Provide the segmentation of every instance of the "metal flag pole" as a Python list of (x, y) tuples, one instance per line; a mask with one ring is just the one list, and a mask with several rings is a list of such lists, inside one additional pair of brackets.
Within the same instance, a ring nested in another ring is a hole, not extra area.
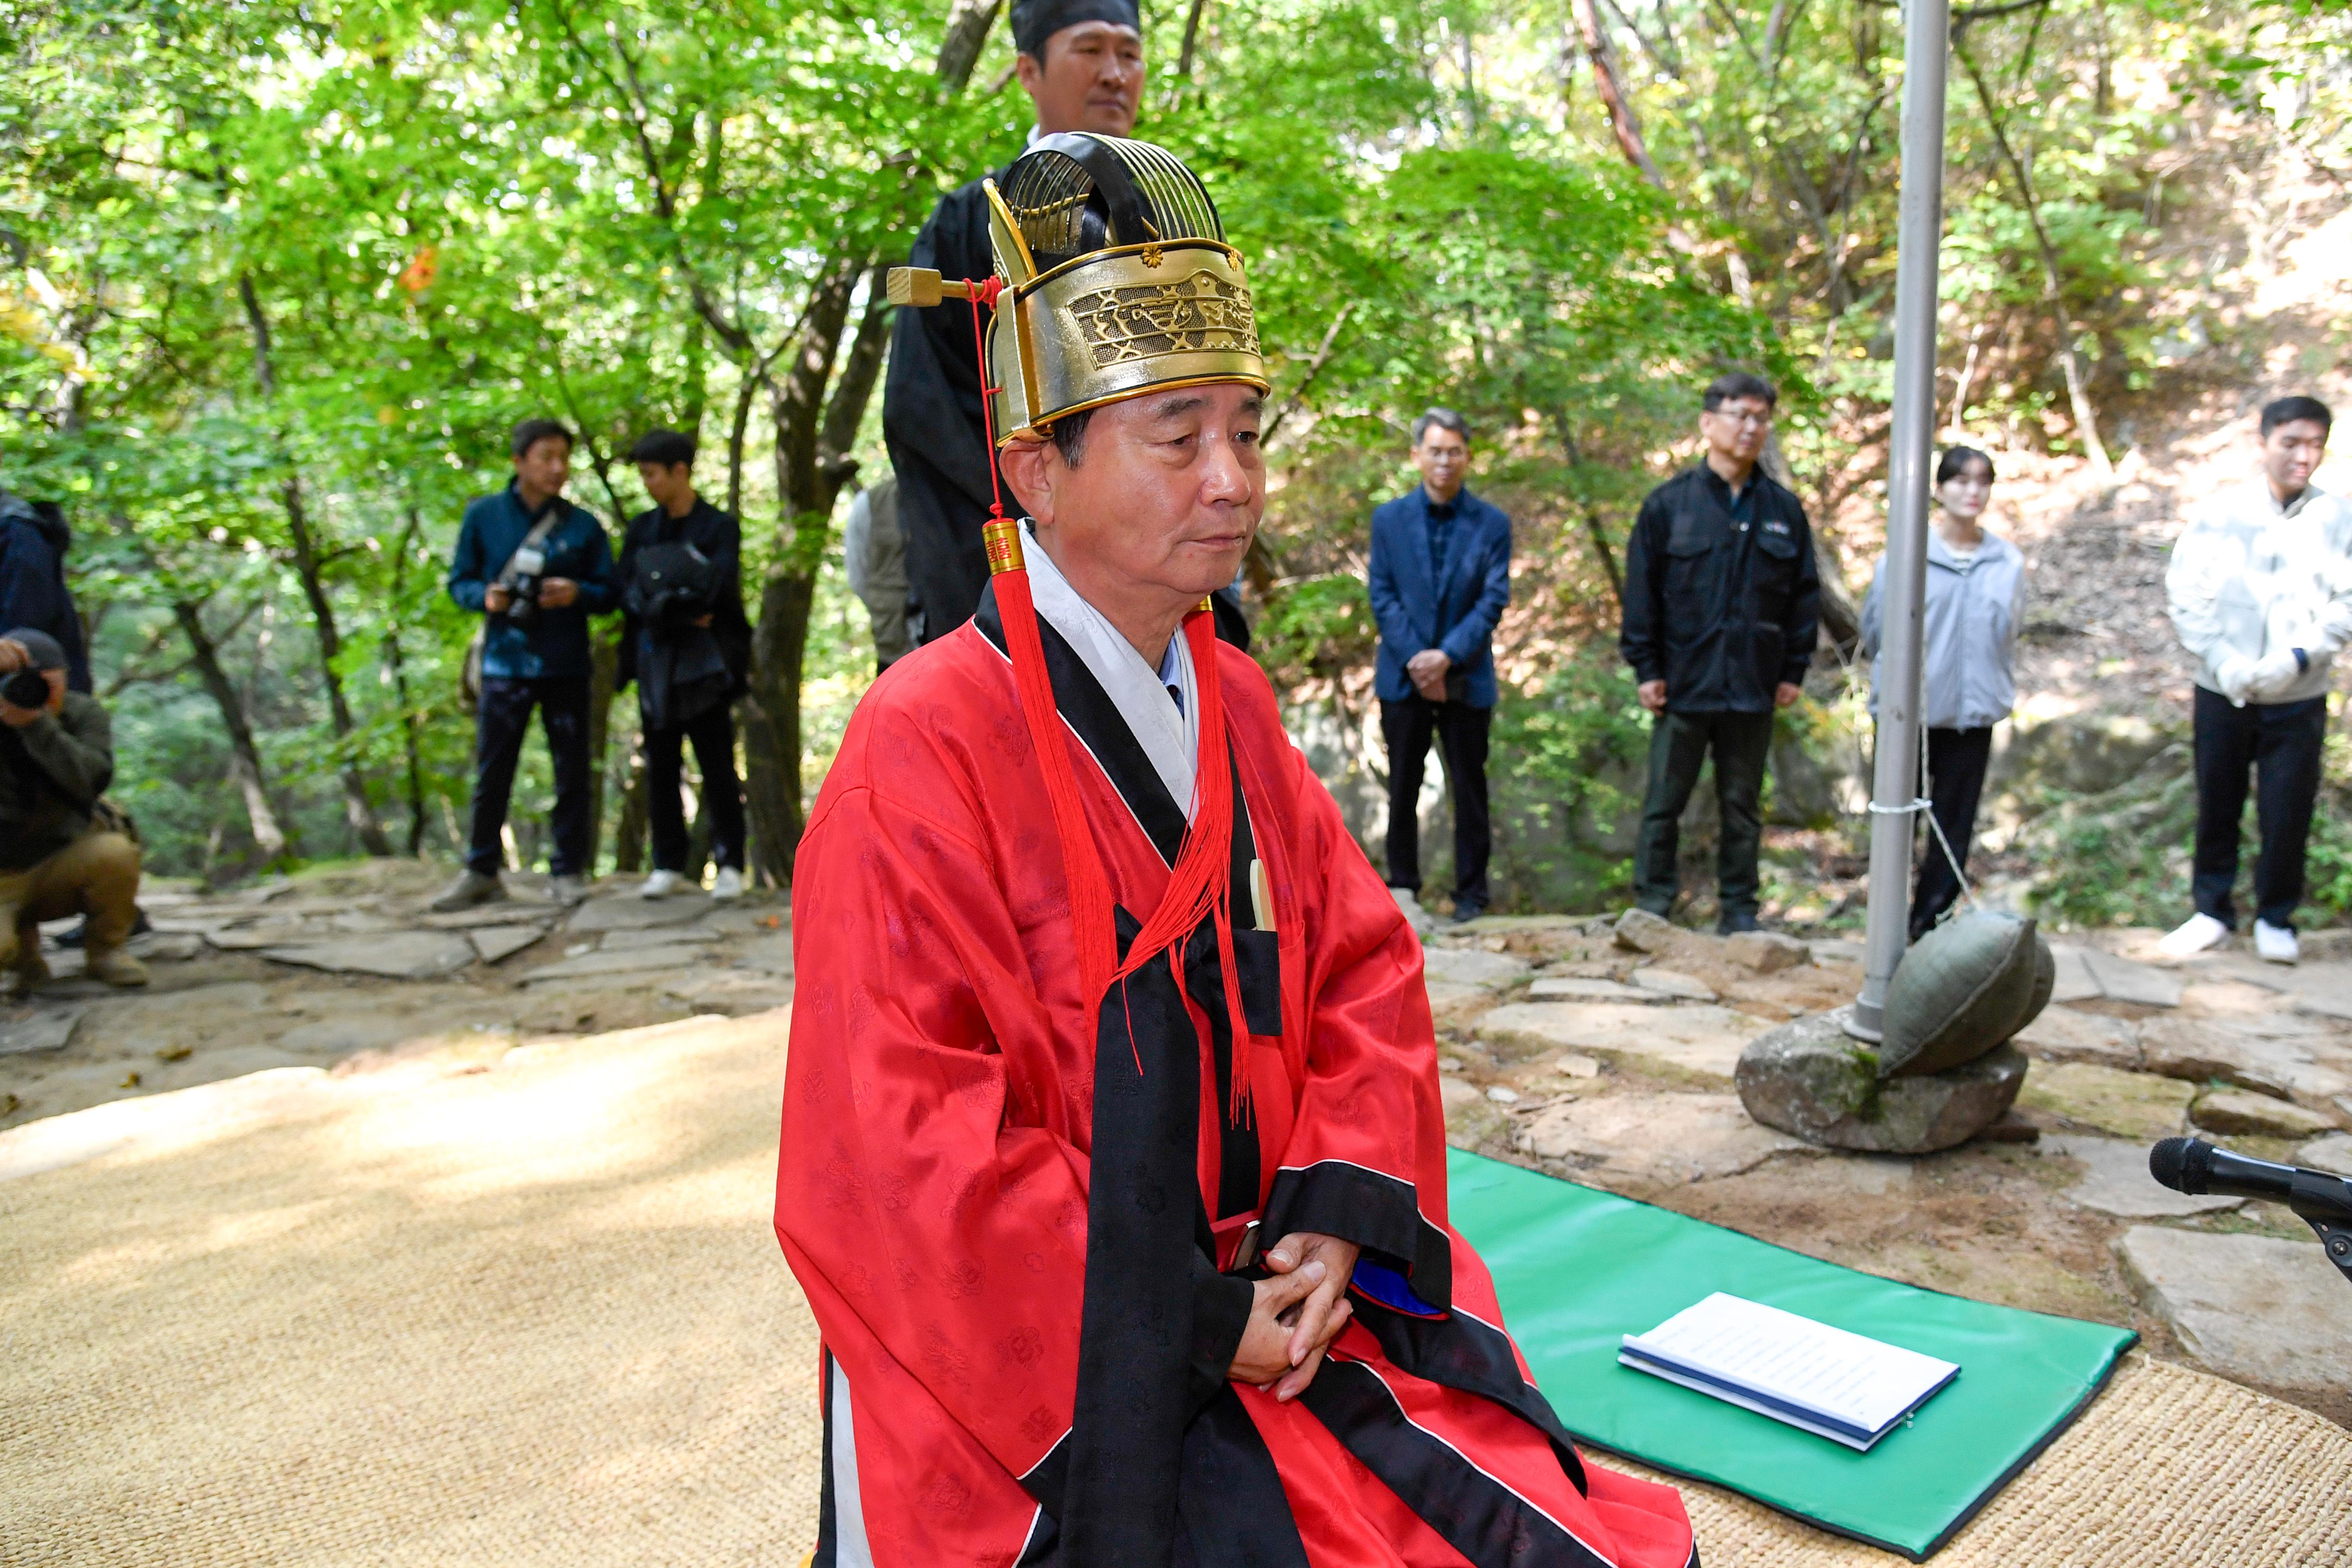
[(1864, 985), (1847, 1026), (1849, 1032), (1873, 1042), (1881, 1037), (1888, 984), (1906, 945), (1913, 821), (1918, 810), (1922, 625), (1931, 447), (1935, 423), (1939, 256), (1949, 8), (1948, 0), (1906, 0), (1893, 414), (1890, 442), (1888, 538), (1883, 574), (1883, 622)]

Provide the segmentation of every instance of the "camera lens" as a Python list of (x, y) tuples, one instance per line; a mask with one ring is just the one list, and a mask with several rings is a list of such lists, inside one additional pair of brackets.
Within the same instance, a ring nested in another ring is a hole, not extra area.
[(29, 709), (45, 707), (49, 698), (49, 687), (46, 676), (38, 669), (24, 668), (12, 673), (0, 682), (0, 696), (15, 706)]

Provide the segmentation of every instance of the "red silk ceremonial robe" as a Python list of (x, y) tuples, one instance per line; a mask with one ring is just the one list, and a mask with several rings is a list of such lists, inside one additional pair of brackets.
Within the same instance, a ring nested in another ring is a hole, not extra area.
[[(1215, 646), (1234, 782), (1231, 926), (1241, 1018), (1234, 1019), (1213, 924), (1095, 999), (1082, 994), (1060, 843), (992, 593), (972, 622), (893, 664), (861, 702), (812, 814), (794, 875), (795, 982), (775, 1228), (823, 1331), (826, 1443), (818, 1568), (1055, 1563), (1078, 1568), (1683, 1568), (1697, 1559), (1677, 1493), (1583, 1464), (1507, 1333), (1485, 1266), (1447, 1224), (1444, 1127), (1420, 945), (1282, 726), (1270, 685), (1244, 653)], [(1115, 897), (1121, 954), (1160, 901), (1188, 824), (1087, 667), (1042, 619), (1039, 627), (1087, 819)], [(1223, 1379), (1249, 1308), (1253, 1224), (1269, 1244), (1292, 1230), (1328, 1232), (1361, 1245), (1350, 1321), (1308, 1390), (1293, 1403)]]

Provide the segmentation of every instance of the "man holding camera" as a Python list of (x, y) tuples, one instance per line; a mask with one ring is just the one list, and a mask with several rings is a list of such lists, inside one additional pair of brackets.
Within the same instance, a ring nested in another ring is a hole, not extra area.
[(627, 619), (621, 652), (620, 685), (637, 685), (648, 794), (648, 823), (654, 868), (639, 891), (645, 898), (662, 898), (685, 887), (689, 840), (679, 789), (683, 745), (690, 739), (702, 772), (701, 794), (712, 829), (713, 898), (732, 899), (744, 893), (746, 832), (743, 803), (735, 766), (731, 703), (745, 691), (751, 636), (741, 601), (740, 521), (698, 495), (691, 475), (697, 443), (685, 433), (664, 429), (646, 434), (629, 454), (655, 506), (629, 521), (617, 573)]
[(100, 703), (68, 687), (68, 655), (53, 636), (22, 627), (0, 635), (0, 965), (13, 991), (27, 991), (49, 977), (39, 950), (38, 923), (83, 914), (87, 974), (119, 988), (145, 985), (148, 977), (142, 964), (121, 949), (135, 922), (141, 852), (130, 837), (100, 827), (92, 814), (113, 773), (110, 720)]
[(518, 424), (509, 442), (514, 477), (503, 492), (471, 502), (465, 514), (447, 580), (448, 592), (460, 608), (485, 614), (471, 821), (465, 872), (432, 905), (449, 913), (504, 898), (502, 836), (514, 775), (533, 706), (540, 710), (555, 782), (551, 890), (558, 901), (574, 904), (586, 896), (592, 832), (589, 745), (592, 666), (587, 619), (614, 608), (617, 599), (608, 534), (592, 514), (563, 498), (573, 442), (568, 430), (556, 421), (534, 418)]

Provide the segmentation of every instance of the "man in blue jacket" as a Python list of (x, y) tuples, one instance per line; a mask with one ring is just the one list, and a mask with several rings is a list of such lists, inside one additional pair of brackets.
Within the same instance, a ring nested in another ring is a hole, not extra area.
[(1507, 516), (1465, 489), (1469, 452), (1466, 423), (1454, 411), (1433, 407), (1414, 422), (1412, 457), (1424, 481), (1413, 493), (1381, 506), (1373, 515), (1369, 575), (1370, 601), (1381, 632), (1375, 682), (1391, 770), (1386, 880), (1407, 915), (1422, 927), (1417, 809), (1426, 754), (1433, 734), (1441, 745), (1454, 809), (1455, 884), (1454, 919), (1473, 920), (1486, 910), (1491, 836), (1485, 771), (1491, 716), (1497, 697), (1491, 637), (1509, 597), (1511, 528)]
[(459, 607), (486, 615), (467, 870), (432, 905), (436, 911), (454, 911), (503, 898), (501, 835), (516, 767), (533, 706), (540, 710), (554, 775), (552, 892), (570, 904), (585, 896), (592, 829), (589, 746), (592, 670), (587, 619), (614, 608), (617, 600), (608, 534), (592, 514), (562, 498), (573, 444), (566, 427), (550, 419), (529, 419), (516, 427), (509, 445), (515, 476), (504, 491), (472, 501), (466, 510), (446, 584)]

